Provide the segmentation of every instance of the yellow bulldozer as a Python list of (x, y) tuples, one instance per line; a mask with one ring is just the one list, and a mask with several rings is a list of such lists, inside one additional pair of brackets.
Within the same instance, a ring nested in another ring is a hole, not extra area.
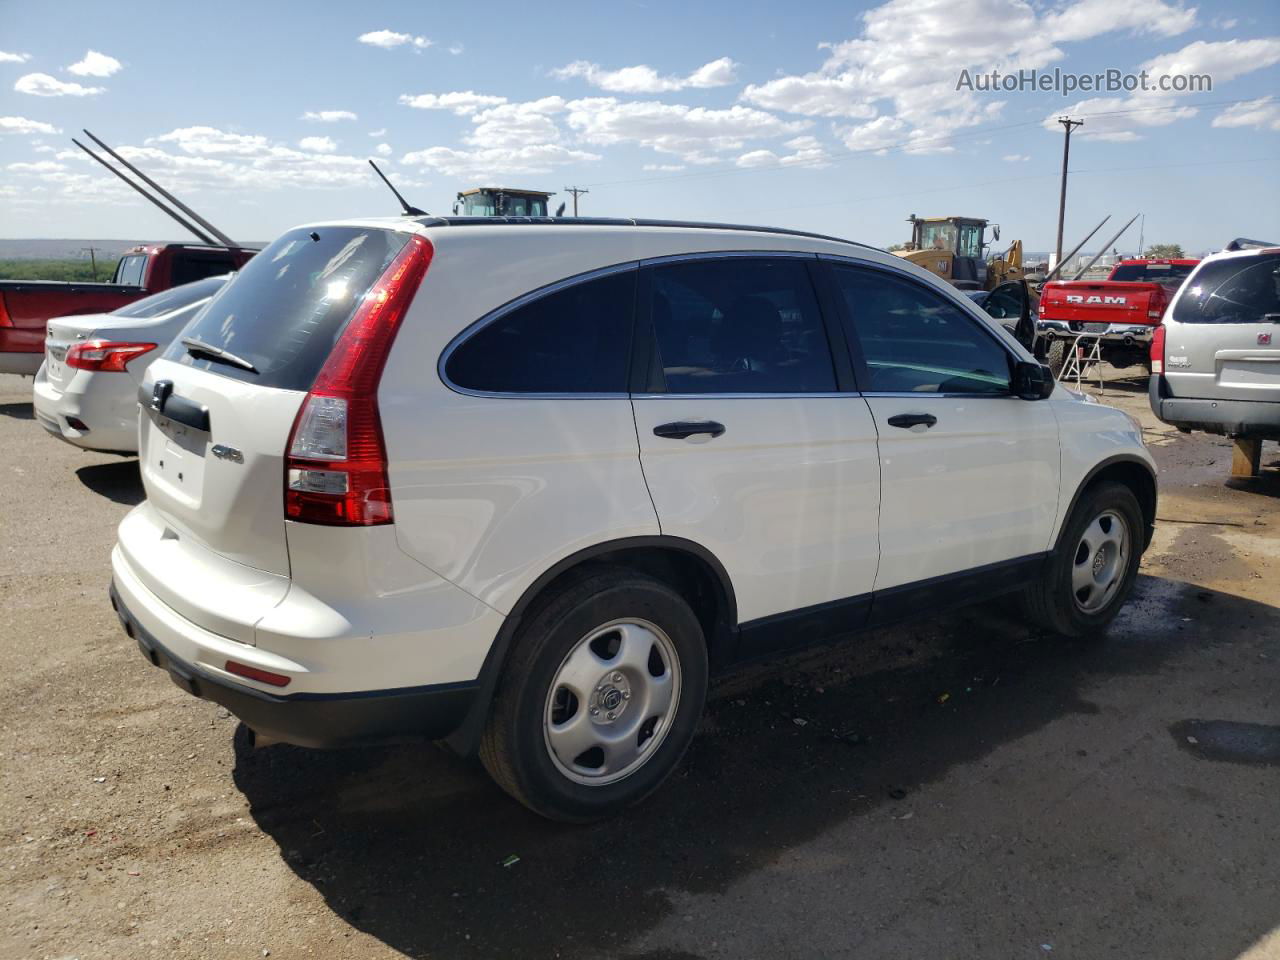
[[(912, 225), (911, 241), (894, 252), (961, 289), (968, 290), (991, 290), (1005, 282), (1024, 279), (1021, 240), (1014, 241), (1002, 255), (987, 259), (987, 249), (1000, 238), (999, 225), (980, 218), (956, 217), (918, 217), (913, 214), (907, 219)], [(990, 228), (990, 241), (985, 237)]]

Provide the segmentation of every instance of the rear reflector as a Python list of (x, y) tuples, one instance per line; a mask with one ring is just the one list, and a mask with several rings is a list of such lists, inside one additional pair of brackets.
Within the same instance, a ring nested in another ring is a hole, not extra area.
[(123, 342), (113, 342), (101, 340), (94, 340), (72, 345), (66, 353), (65, 363), (72, 368), (103, 372), (125, 372), (127, 363), (157, 348), (157, 343)]
[(434, 248), (425, 238), (413, 235), (364, 298), (334, 346), (298, 414), (290, 436), (285, 477), (285, 516), (292, 521), (339, 526), (383, 525), (393, 521), (389, 479), (377, 401), (379, 381), (398, 328), (430, 264)]
[(1154, 328), (1149, 353), (1151, 373), (1159, 375), (1163, 373), (1163, 368), (1165, 348), (1166, 328), (1162, 323)]
[(272, 686), (281, 687), (287, 686), (291, 681), (290, 677), (278, 674), (234, 661), (228, 660), (225, 665), (225, 670), (230, 673), (258, 681)]

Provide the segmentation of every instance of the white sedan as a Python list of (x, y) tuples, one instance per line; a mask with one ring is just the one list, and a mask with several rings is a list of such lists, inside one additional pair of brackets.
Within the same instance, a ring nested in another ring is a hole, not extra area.
[(136, 453), (138, 449), (138, 418), (137, 391), (147, 367), (210, 299), (228, 283), (231, 273), (182, 285), (134, 302), (110, 313), (55, 318), (49, 322), (44, 362), (36, 375), (33, 394), (35, 418), (53, 435), (82, 448), (107, 452)]

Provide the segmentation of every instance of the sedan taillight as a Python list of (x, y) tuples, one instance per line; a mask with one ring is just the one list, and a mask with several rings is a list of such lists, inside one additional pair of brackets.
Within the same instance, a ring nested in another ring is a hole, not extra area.
[(125, 372), (127, 363), (159, 347), (157, 343), (125, 342), (113, 342), (101, 340), (94, 340), (72, 345), (66, 355), (65, 361), (68, 366), (78, 369), (103, 372)]

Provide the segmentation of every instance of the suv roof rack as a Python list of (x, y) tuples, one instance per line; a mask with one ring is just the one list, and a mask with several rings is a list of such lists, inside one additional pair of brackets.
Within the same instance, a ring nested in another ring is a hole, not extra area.
[(653, 219), (583, 217), (505, 217), (501, 216), (463, 217), (441, 216), (418, 218), (417, 222), (430, 227), (438, 226), (461, 227), (499, 224), (504, 225), (577, 226), (658, 227), (740, 231), (790, 236), (834, 242), (870, 249), (879, 249), (868, 244), (823, 234), (776, 227), (708, 222)]
[(1280, 246), (1280, 244), (1240, 237), (1229, 242), (1224, 249), (1226, 251), (1238, 251), (1250, 249), (1257, 249)]

